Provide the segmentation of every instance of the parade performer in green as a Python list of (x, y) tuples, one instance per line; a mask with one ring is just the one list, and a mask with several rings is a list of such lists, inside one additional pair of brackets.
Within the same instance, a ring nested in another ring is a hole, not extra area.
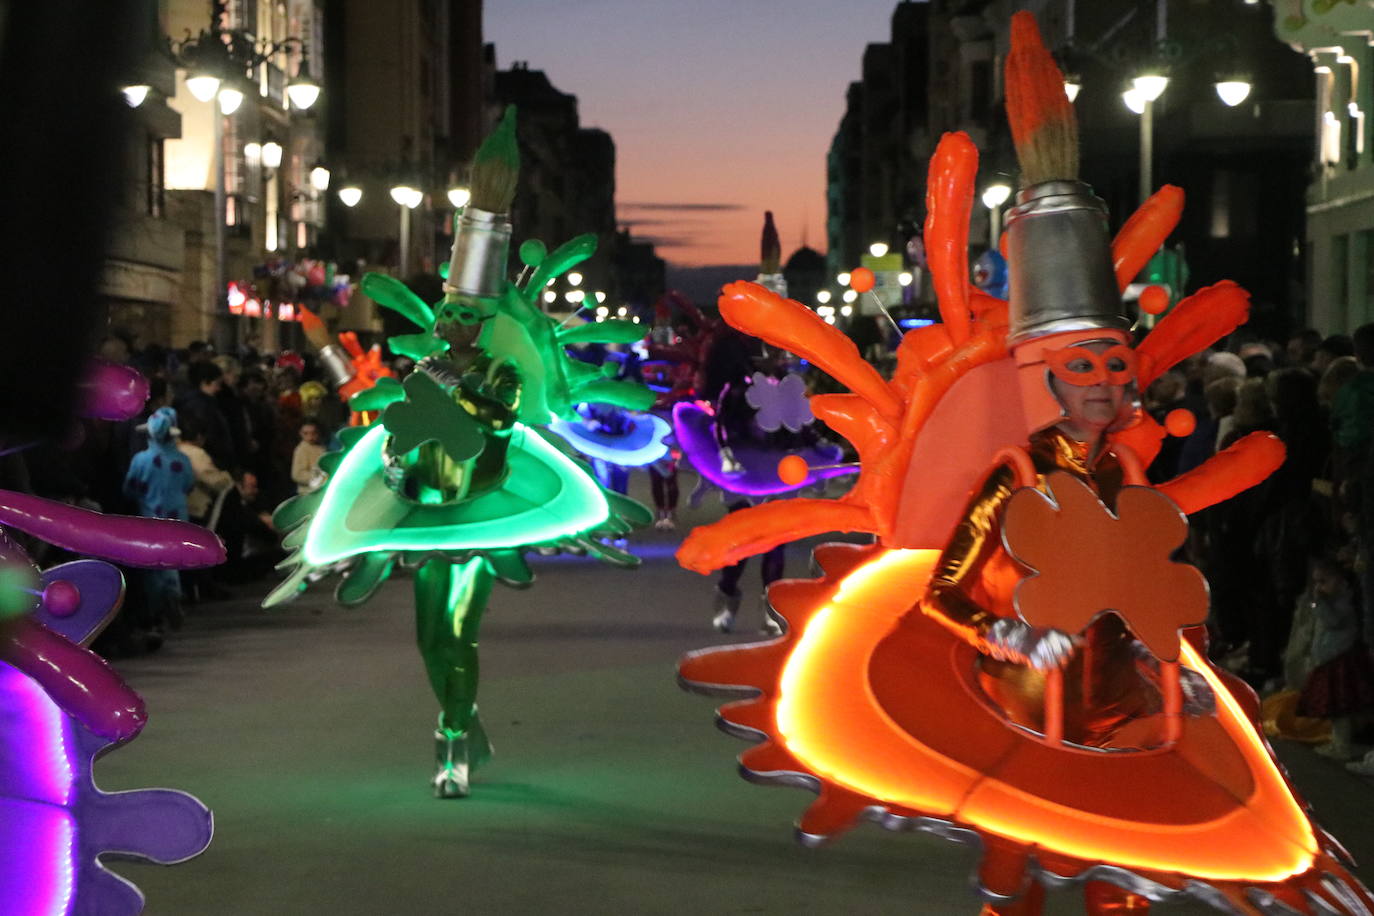
[[(550, 253), (535, 239), (520, 245), (523, 283), (507, 280), (512, 203), (519, 174), (513, 107), (474, 159), (472, 201), (458, 216), (444, 299), (433, 308), (392, 277), (370, 273), (361, 281), (364, 293), (418, 325), (419, 333), (390, 337), (389, 348), (418, 362), (404, 382), (383, 376), (348, 399), (358, 423), (341, 432), (342, 450), (324, 455), (319, 464), (329, 477), (320, 489), (284, 502), (274, 517), (291, 551), (289, 576), (264, 600), (267, 607), (290, 599), (327, 574), (343, 572), (335, 598), (347, 606), (369, 599), (398, 563), (413, 568), (417, 638), (432, 689), (440, 704), (434, 791), (439, 798), (468, 795), (470, 772), (490, 758), (491, 749), (476, 708), (480, 620), (495, 581), (522, 588), (534, 579), (523, 555), (530, 549), (562, 549), (628, 568), (639, 560), (607, 543), (652, 519), (646, 507), (600, 487), (589, 467), (562, 451), (543, 429), (554, 417), (572, 417), (577, 403), (594, 402), (641, 410), (649, 408), (654, 394), (644, 386), (605, 378), (600, 368), (569, 357), (564, 347), (578, 343), (630, 343), (642, 337), (645, 328), (625, 320), (561, 325), (540, 309), (541, 295), (548, 283), (594, 253), (595, 235), (580, 236)], [(341, 389), (353, 380), (350, 362), (321, 357)]]

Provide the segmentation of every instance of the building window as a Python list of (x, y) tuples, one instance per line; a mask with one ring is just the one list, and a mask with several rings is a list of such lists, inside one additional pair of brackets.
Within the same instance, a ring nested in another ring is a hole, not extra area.
[(146, 204), (146, 213), (155, 218), (163, 218), (165, 214), (165, 175), (164, 140), (159, 137), (149, 137), (147, 146), (146, 167), (146, 185), (148, 193)]

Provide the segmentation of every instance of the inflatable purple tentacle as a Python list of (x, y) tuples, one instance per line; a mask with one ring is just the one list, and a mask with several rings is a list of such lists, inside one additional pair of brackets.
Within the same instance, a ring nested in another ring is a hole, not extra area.
[(104, 514), (14, 491), (0, 490), (0, 525), (14, 527), (74, 553), (102, 558), (129, 566), (158, 569), (180, 569), (210, 567), (223, 562), (226, 556), (223, 545), (213, 533), (202, 527), (181, 521)]

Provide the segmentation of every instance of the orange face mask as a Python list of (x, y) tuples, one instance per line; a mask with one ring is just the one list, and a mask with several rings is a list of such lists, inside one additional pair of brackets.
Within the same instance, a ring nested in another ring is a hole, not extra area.
[(1123, 344), (1118, 344), (1099, 354), (1081, 345), (1045, 352), (1043, 358), (1055, 377), (1068, 384), (1081, 387), (1101, 385), (1125, 386), (1135, 379), (1137, 367), (1137, 356), (1133, 349)]

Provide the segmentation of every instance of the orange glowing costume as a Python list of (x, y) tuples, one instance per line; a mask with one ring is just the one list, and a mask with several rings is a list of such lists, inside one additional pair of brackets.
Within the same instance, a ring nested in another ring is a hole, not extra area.
[[(966, 135), (944, 136), (931, 162), (925, 240), (943, 322), (906, 334), (890, 381), (864, 362), (851, 342), (805, 307), (748, 282), (728, 285), (719, 301), (723, 317), (738, 328), (803, 357), (845, 384), (851, 393), (812, 397), (813, 412), (856, 446), (862, 466), (857, 484), (839, 500), (800, 499), (743, 510), (692, 533), (677, 555), (684, 567), (705, 573), (787, 541), (830, 531), (870, 533), (872, 546), (829, 544), (814, 553), (823, 578), (777, 582), (768, 597), (786, 632), (771, 642), (700, 650), (682, 659), (680, 678), (691, 689), (740, 697), (719, 709), (722, 728), (758, 743), (739, 758), (750, 779), (809, 787), (820, 795), (798, 821), (799, 839), (816, 844), (866, 818), (894, 830), (918, 830), (980, 847), (979, 892), (994, 914), (1038, 914), (1045, 889), (1082, 884), (1090, 913), (1144, 912), (1152, 901), (1187, 895), (1230, 913), (1368, 916), (1374, 904), (1341, 846), (1310, 819), (1258, 730), (1259, 703), (1245, 684), (1207, 663), (1199, 619), (1206, 603), (1200, 573), (1170, 558), (1187, 533), (1185, 517), (1262, 481), (1283, 462), (1283, 444), (1267, 433), (1252, 434), (1187, 474), (1152, 488), (1143, 477), (1166, 431), (1144, 415), (1106, 435), (1112, 454), (1091, 461), (1056, 428), (1063, 410), (1046, 383), (1058, 351), (1093, 340), (1126, 341), (1122, 328), (1063, 316), (1032, 328), (1024, 313), (969, 287), (966, 242), (978, 157)], [(1233, 284), (1221, 282), (1180, 302), (1134, 350), (1134, 376), (1140, 387), (1245, 322), (1249, 297)], [(1112, 241), (1104, 270), (1113, 300), (1171, 232), (1181, 213), (1182, 191), (1166, 186), (1143, 205)], [(1033, 628), (1080, 634), (1080, 647), (1066, 667), (1045, 674), (991, 658), (987, 637), (998, 621), (1016, 617)], [(1063, 87), (1028, 13), (1015, 16), (1008, 86), (1024, 78), (1028, 48), (1044, 99)], [(1009, 220), (1013, 307), (1028, 244)], [(1023, 233), (1045, 200), (1033, 184), (1019, 196)], [(1202, 690), (1215, 708), (1184, 707), (1183, 684)]]

